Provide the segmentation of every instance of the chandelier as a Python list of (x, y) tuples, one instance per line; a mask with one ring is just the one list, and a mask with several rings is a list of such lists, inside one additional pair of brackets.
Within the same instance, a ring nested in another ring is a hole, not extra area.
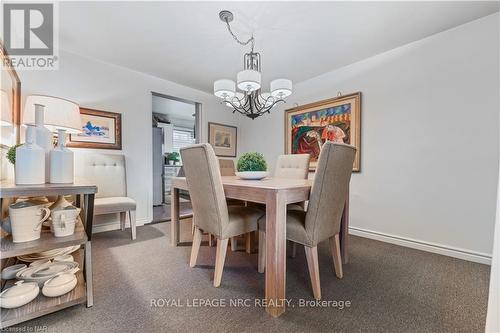
[[(241, 41), (231, 30), (230, 23), (233, 19), (233, 14), (228, 11), (224, 10), (219, 13), (220, 19), (226, 23), (229, 32), (236, 42), (244, 46), (251, 44), (251, 52), (244, 54), (244, 69), (237, 73), (237, 83), (229, 79), (221, 79), (214, 82), (214, 95), (222, 99), (222, 102), (233, 109), (233, 113), (238, 112), (252, 119), (254, 119), (270, 111), (276, 104), (281, 102), (292, 93), (292, 81), (287, 79), (280, 78), (270, 82), (270, 92), (261, 92), (261, 61), (260, 54), (254, 51), (255, 40), (253, 35), (246, 41)], [(235, 90), (237, 86), (239, 91)]]

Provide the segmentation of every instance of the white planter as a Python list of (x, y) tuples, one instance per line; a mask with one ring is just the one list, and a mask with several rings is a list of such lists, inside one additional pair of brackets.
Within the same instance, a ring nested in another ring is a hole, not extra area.
[(45, 184), (45, 150), (40, 147), (36, 144), (36, 128), (32, 125), (28, 125), (26, 132), (26, 143), (16, 149), (15, 178), (15, 183), (19, 185), (41, 184)]
[(236, 176), (237, 176), (242, 179), (251, 180), (259, 180), (264, 178), (268, 176), (269, 174), (269, 172), (265, 171), (247, 171), (243, 172), (235, 172)]

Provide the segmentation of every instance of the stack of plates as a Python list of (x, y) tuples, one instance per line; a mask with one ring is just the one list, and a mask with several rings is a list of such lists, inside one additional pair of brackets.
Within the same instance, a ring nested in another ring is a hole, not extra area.
[(53, 277), (61, 273), (68, 272), (78, 267), (78, 263), (74, 262), (50, 262), (32, 267), (30, 267), (20, 271), (15, 275), (18, 280), (23, 280), (26, 282), (38, 282), (39, 286), (43, 286), (43, 283)]
[(66, 255), (72, 253), (76, 251), (80, 248), (80, 245), (75, 245), (77, 246), (72, 246), (64, 248), (54, 249), (46, 251), (35, 253), (33, 253), (26, 255), (16, 257), (20, 260), (24, 262), (31, 262), (39, 260), (47, 259), (52, 260), (54, 257)]

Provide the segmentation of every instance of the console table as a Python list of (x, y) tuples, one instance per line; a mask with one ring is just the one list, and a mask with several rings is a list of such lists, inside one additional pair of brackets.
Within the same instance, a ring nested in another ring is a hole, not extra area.
[[(97, 186), (78, 182), (71, 184), (16, 185), (12, 182), (0, 181), (0, 207), (3, 207), (4, 199), (25, 196), (35, 197), (42, 196), (76, 195), (76, 205), (82, 209), (79, 221), (75, 227), (75, 231), (73, 235), (65, 237), (55, 237), (49, 232), (42, 232), (40, 239), (34, 241), (19, 243), (13, 243), (11, 234), (0, 239), (0, 269), (16, 262), (18, 256), (65, 247), (79, 245), (84, 247), (72, 254), (83, 270), (76, 273), (78, 284), (72, 291), (59, 297), (46, 297), (40, 293), (35, 300), (21, 307), (13, 309), (2, 309), (0, 316), (0, 329), (10, 326), (78, 304), (86, 302), (87, 307), (91, 307), (93, 303), (91, 244), (93, 218), (94, 198), (97, 191)], [(13, 280), (8, 281), (2, 281), (2, 290), (13, 285)]]

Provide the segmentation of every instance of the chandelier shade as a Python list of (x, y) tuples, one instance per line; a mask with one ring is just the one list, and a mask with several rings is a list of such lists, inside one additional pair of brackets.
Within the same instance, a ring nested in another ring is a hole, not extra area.
[(231, 98), (235, 96), (235, 82), (231, 80), (227, 79), (221, 79), (214, 82), (214, 95), (220, 98), (227, 99), (227, 98)]
[(278, 79), (271, 81), (270, 85), (271, 95), (277, 98), (285, 98), (291, 95), (292, 93), (292, 81), (287, 79)]
[(237, 77), (237, 85), (240, 90), (247, 92), (251, 92), (260, 89), (261, 85), (261, 73), (255, 70), (254, 70), (249, 69), (238, 72)]

